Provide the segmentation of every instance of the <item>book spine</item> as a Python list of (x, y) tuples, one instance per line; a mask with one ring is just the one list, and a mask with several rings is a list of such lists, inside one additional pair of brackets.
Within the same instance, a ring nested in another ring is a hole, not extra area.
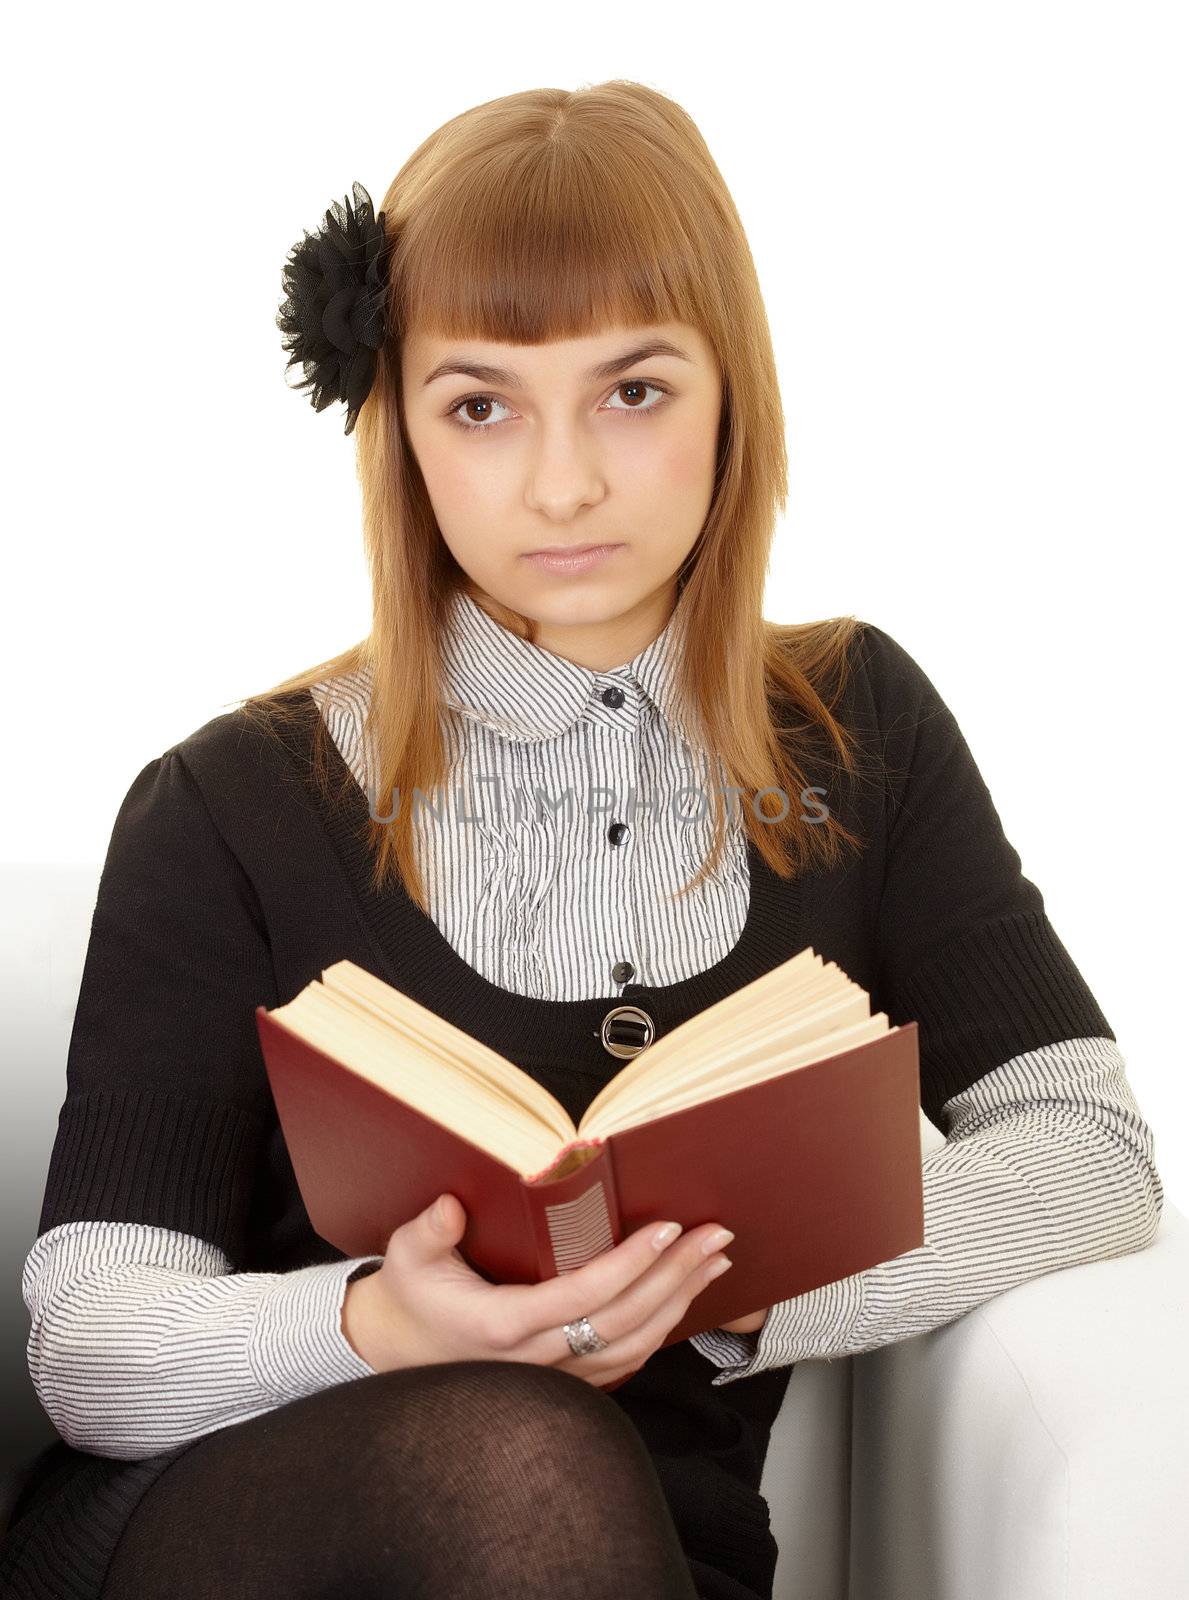
[(575, 1270), (620, 1241), (621, 1234), (616, 1193), (608, 1148), (599, 1141), (583, 1142), (590, 1155), (578, 1165), (570, 1167), (564, 1176), (523, 1181), (522, 1188), (528, 1223), (537, 1251), (539, 1281)]

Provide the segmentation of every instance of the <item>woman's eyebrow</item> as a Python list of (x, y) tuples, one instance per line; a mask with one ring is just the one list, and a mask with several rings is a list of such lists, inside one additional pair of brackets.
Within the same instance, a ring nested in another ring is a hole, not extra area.
[[(584, 375), (586, 381), (593, 382), (613, 376), (640, 361), (659, 356), (671, 356), (688, 362), (693, 359), (689, 354), (668, 340), (657, 338), (589, 368)], [(449, 359), (434, 367), (423, 380), (423, 387), (446, 375), (462, 375), (510, 389), (521, 388), (523, 380), (516, 374), (505, 368), (455, 359)]]

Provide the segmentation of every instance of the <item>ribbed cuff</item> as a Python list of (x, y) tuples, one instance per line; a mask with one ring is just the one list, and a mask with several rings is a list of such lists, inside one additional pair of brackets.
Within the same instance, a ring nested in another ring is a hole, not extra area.
[(266, 1129), (262, 1118), (232, 1105), (155, 1092), (108, 1091), (67, 1098), (61, 1110), (38, 1233), (62, 1223), (90, 1219), (158, 1226), (213, 1242), (237, 1268), (243, 1261), (245, 1224), (257, 1160)]
[(280, 1274), (260, 1299), (249, 1337), (248, 1358), (259, 1385), (282, 1402), (317, 1392), (332, 1385), (375, 1374), (375, 1370), (354, 1350), (342, 1328), (342, 1310), (347, 1284), (364, 1263), (381, 1263), (382, 1255), (320, 1264)]
[(976, 926), (896, 984), (894, 1014), (920, 1022), (921, 1100), (926, 1116), (939, 1126), (944, 1103), (1000, 1064), (1026, 1052), (1058, 1041), (1087, 1037), (1115, 1038), (1100, 1007), (1042, 909)]

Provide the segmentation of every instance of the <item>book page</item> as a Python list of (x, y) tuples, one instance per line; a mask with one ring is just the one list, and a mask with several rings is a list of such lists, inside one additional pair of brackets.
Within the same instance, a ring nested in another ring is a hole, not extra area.
[[(832, 1027), (830, 1007), (859, 998), (863, 1016), (869, 1015), (869, 1002), (863, 990), (844, 976), (834, 963), (826, 963), (810, 948), (695, 1015), (652, 1044), (600, 1091), (585, 1111), (580, 1132), (587, 1132), (609, 1105), (629, 1106), (651, 1097), (654, 1084), (659, 1090), (694, 1073), (706, 1087), (733, 1070), (743, 1055), (752, 1051), (754, 1039), (790, 1038), (799, 1043)], [(838, 1013), (838, 1021), (854, 1020), (850, 1017)]]
[(603, 1104), (596, 1116), (585, 1115), (579, 1128), (580, 1137), (605, 1138), (612, 1133), (710, 1100), (855, 1048), (889, 1031), (887, 1014), (879, 1013), (832, 1032), (825, 1040), (816, 1039), (797, 1048), (789, 1046), (775, 1051), (760, 1051), (741, 1059), (733, 1070), (696, 1083), (674, 1082), (650, 1095), (645, 1084), (639, 1094), (619, 1097)]
[(559, 1101), (516, 1064), (376, 976), (346, 959), (330, 965), (292, 1001), (270, 1013), (335, 1061), (531, 1178), (549, 1166), (563, 1147), (582, 1137), (604, 1138), (613, 1130), (656, 1118), (849, 1049), (890, 1029), (885, 1013), (870, 1014), (870, 996), (835, 965), (809, 948), (689, 1019), (641, 1051), (593, 1098), (577, 1129)]
[(350, 998), (315, 983), (289, 1003), (269, 1014), (346, 1069), (370, 1082), (524, 1174), (536, 1173), (550, 1163), (563, 1146), (577, 1136), (573, 1124), (561, 1134), (548, 1128), (511, 1097), (490, 1086), (481, 1075), (467, 1074), (428, 1038), (403, 1037), (377, 1015), (355, 1009)]
[[(547, 1127), (563, 1143), (574, 1137), (576, 1130), (564, 1106), (538, 1082), (506, 1058), (425, 1008), (420, 1008), (381, 979), (345, 960), (324, 970), (322, 984), (399, 1027), (406, 1036), (415, 1037), (458, 1072), (500, 1094)], [(454, 1043), (465, 1041), (465, 1052)]]

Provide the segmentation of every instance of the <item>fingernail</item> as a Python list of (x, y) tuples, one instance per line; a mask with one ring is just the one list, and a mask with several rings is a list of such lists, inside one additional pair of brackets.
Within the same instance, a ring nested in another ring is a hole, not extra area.
[(655, 1249), (662, 1250), (675, 1239), (682, 1231), (681, 1225), (676, 1222), (669, 1222), (660, 1228), (653, 1237), (653, 1244)]
[(735, 1236), (733, 1232), (724, 1228), (721, 1228), (703, 1242), (702, 1251), (703, 1255), (709, 1255), (725, 1247)]
[(707, 1270), (706, 1276), (708, 1280), (714, 1279), (729, 1269), (733, 1264), (730, 1258), (724, 1257), (722, 1259), (713, 1263)]

